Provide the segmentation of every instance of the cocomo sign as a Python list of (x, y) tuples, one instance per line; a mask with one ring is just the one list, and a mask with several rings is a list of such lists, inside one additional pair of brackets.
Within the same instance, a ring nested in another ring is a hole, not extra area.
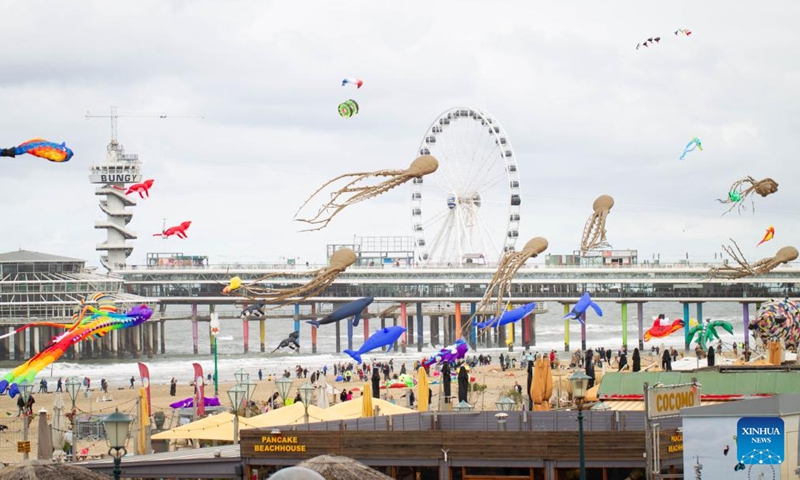
[(676, 387), (653, 388), (648, 391), (648, 401), (649, 417), (654, 418), (674, 415), (678, 415), (681, 408), (700, 406), (700, 396), (699, 389), (691, 385)]

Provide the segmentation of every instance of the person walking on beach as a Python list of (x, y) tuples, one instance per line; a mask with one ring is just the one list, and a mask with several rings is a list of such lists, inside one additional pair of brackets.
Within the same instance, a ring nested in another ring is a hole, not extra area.
[(620, 351), (618, 367), (618, 371), (620, 371), (629, 364), (627, 362), (627, 357), (625, 353)]
[(639, 372), (641, 369), (641, 362), (640, 353), (638, 348), (635, 348), (633, 353), (632, 360), (632, 371), (635, 372)]
[(135, 377), (133, 376), (131, 376), (130, 381), (130, 385), (129, 389), (133, 389), (134, 387), (135, 381)]
[(663, 353), (661, 366), (663, 371), (672, 371), (671, 362), (672, 364), (672, 357), (669, 350), (665, 348)]
[(263, 377), (263, 374), (262, 369), (259, 369), (258, 371), (258, 375), (259, 381), (262, 381)]
[(56, 393), (57, 392), (63, 392), (62, 387), (62, 379), (63, 378), (59, 377), (57, 383)]
[(176, 396), (177, 380), (173, 377), (170, 383), (170, 390), (169, 392), (170, 396)]

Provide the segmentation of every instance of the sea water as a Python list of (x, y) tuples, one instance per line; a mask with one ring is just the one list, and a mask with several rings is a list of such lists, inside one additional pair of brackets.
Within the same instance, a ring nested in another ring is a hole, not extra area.
[[(335, 352), (335, 324), (323, 325), (317, 331), (317, 354), (311, 354), (311, 325), (300, 321), (300, 352), (293, 352), (288, 349), (269, 354), (295, 328), (292, 318), (266, 320), (266, 353), (260, 352), (259, 326), (257, 321), (249, 322), (249, 353), (243, 353), (243, 331), (241, 319), (220, 319), (221, 329), (217, 343), (219, 378), (221, 382), (233, 382), (235, 372), (243, 368), (256, 382), (258, 369), (262, 370), (264, 378), (289, 370), (294, 375), (295, 366), (301, 365), (311, 372), (327, 364), (330, 373), (334, 364), (353, 362), (347, 354)], [(55, 388), (55, 379), (73, 376), (90, 377), (98, 386), (101, 378), (107, 379), (112, 389), (129, 385), (130, 376), (139, 377), (137, 362), (148, 364), (152, 384), (168, 384), (173, 377), (184, 385), (193, 380), (193, 363), (199, 363), (206, 374), (214, 371), (214, 358), (206, 322), (199, 325), (198, 354), (194, 355), (190, 320), (170, 320), (166, 322), (166, 352), (149, 359), (144, 355), (137, 359), (104, 359), (72, 361), (60, 360), (41, 372), (37, 378), (46, 378), (51, 389)], [(587, 348), (610, 348), (615, 351), (622, 347), (621, 305), (613, 302), (599, 302), (605, 316), (599, 318), (592, 309), (588, 310), (586, 326)], [(564, 359), (570, 355), (564, 352), (564, 326), (562, 305), (550, 301), (547, 313), (536, 314), (536, 344), (530, 348), (534, 352), (549, 352), (552, 348)], [(733, 342), (742, 342), (745, 338), (741, 304), (731, 302), (709, 302), (703, 304), (703, 317), (730, 322), (734, 330), (733, 336), (718, 327), (724, 350), (729, 350)], [(439, 350), (444, 345), (430, 346), (429, 317), (424, 318), (424, 348), (418, 353), (416, 344), (408, 345), (406, 353), (373, 351), (362, 356), (364, 361), (387, 361), (393, 358), (396, 370), (404, 362), (409, 370), (414, 362)], [(662, 313), (671, 320), (683, 317), (683, 307), (681, 303), (652, 302), (644, 304), (643, 329), (648, 329), (657, 315)], [(628, 304), (628, 352), (638, 346), (637, 308), (635, 304)], [(649, 352), (651, 346), (673, 346), (682, 351), (684, 344), (683, 329), (670, 336), (645, 343), (645, 350)], [(570, 323), (570, 350), (581, 349), (580, 323), (573, 319)], [(508, 354), (508, 347), (472, 350), (467, 355), (490, 354), (496, 360), (501, 353)], [(353, 346), (356, 351), (364, 342), (363, 327), (361, 322), (353, 331)], [(516, 339), (512, 355), (520, 358), (524, 350), (521, 344), (521, 321), (516, 326)], [(341, 320), (341, 349), (347, 348), (347, 320)], [(370, 319), (370, 332), (380, 329), (380, 319)], [(15, 363), (6, 361), (1, 365), (4, 371), (14, 367)], [(224, 317), (236, 313), (219, 308), (217, 312)], [(690, 318), (696, 318), (696, 306), (691, 304)], [(172, 305), (167, 313), (174, 315), (180, 312)], [(750, 318), (755, 315), (755, 306), (750, 304)], [(408, 342), (417, 342), (416, 320), (414, 338)], [(440, 340), (444, 336), (440, 322)], [(392, 325), (391, 319), (386, 319), (387, 326)]]

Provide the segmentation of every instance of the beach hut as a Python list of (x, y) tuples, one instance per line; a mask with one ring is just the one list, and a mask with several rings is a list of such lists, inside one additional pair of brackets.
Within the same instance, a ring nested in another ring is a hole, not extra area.
[[(210, 416), (182, 426), (153, 435), (151, 439), (158, 440), (193, 439), (228, 441), (234, 441), (234, 427), (233, 422), (234, 416), (232, 413), (224, 412), (219, 414)], [(239, 429), (250, 428), (257, 426), (252, 424), (251, 419), (240, 416), (238, 420)]]
[(0, 480), (109, 480), (111, 477), (85, 468), (72, 465), (68, 463), (57, 463), (39, 460), (30, 460), (20, 463), (12, 464), (0, 470)]
[[(248, 419), (248, 427), (263, 428), (288, 425), (300, 425), (305, 423), (305, 409), (303, 403), (299, 402), (294, 404), (267, 412), (263, 414)], [(341, 418), (329, 413), (329, 409), (321, 409), (313, 404), (308, 406), (308, 419), (309, 423), (314, 423), (324, 421), (338, 420)], [(348, 403), (356, 403), (360, 411), (361, 406), (360, 402), (345, 402)]]
[(317, 472), (326, 480), (391, 480), (392, 478), (348, 457), (327, 455), (320, 455), (299, 463), (298, 466), (307, 468)]

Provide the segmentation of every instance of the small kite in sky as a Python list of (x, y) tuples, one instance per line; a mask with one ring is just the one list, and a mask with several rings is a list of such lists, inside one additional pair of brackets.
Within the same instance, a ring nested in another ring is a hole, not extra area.
[(18, 146), (5, 149), (0, 149), (0, 157), (14, 157), (17, 155), (28, 154), (49, 160), (49, 161), (59, 163), (67, 162), (73, 157), (73, 151), (66, 146), (65, 142), (60, 144), (39, 138), (35, 138), (24, 143)]
[(344, 86), (348, 84), (352, 84), (357, 86), (356, 87), (358, 90), (363, 85), (363, 81), (360, 79), (355, 78), (351, 77), (345, 77), (342, 82), (342, 86)]
[(153, 234), (153, 236), (161, 236), (165, 238), (175, 235), (182, 239), (187, 239), (186, 231), (190, 226), (192, 222), (190, 221), (185, 221), (178, 225), (164, 229), (161, 233)]
[[(658, 36), (648, 37), (645, 41), (636, 44), (636, 50), (638, 50), (642, 47), (649, 47), (660, 43), (662, 37)], [(689, 30), (684, 28), (680, 28), (673, 32), (675, 36), (689, 36), (693, 33)]]
[(772, 240), (774, 236), (775, 232), (775, 230), (773, 226), (769, 226), (767, 229), (765, 234), (761, 241), (756, 245), (759, 246), (765, 242)]
[(689, 30), (684, 28), (678, 28), (674, 33), (674, 35), (678, 36), (680, 35), (689, 36), (693, 33)]
[(697, 149), (703, 151), (701, 140), (695, 136), (689, 142), (686, 146), (682, 154), (679, 158), (683, 160), (686, 154)]
[(343, 118), (349, 118), (359, 113), (359, 105), (354, 99), (350, 99), (338, 105), (339, 115)]

